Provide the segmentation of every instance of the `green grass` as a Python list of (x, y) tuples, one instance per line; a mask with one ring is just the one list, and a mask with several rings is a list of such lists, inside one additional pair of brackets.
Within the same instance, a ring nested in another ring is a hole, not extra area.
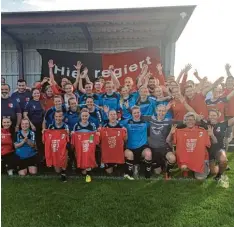
[(186, 227), (234, 227), (234, 153), (229, 153), (229, 163), (232, 169), (228, 174), (230, 181), (230, 187), (227, 189), (217, 187), (215, 182), (211, 179), (203, 182), (185, 180), (171, 181), (155, 180), (149, 181), (141, 180), (137, 181), (113, 180), (107, 180), (95, 179), (91, 184), (86, 184), (83, 179), (71, 179), (66, 183), (61, 183), (55, 178), (45, 178), (45, 179), (34, 177), (21, 178), (15, 177), (11, 179), (5, 176), (2, 177), (2, 227), (9, 227), (97, 227)]

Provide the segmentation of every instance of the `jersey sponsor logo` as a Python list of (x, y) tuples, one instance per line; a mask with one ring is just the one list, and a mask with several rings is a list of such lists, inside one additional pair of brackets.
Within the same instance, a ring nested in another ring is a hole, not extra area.
[(114, 137), (108, 137), (108, 142), (109, 148), (115, 148), (116, 146), (116, 136), (112, 136)]
[(33, 109), (36, 109), (36, 107), (37, 106), (33, 105)]
[(28, 97), (26, 97), (25, 101), (28, 102), (29, 102), (30, 98)]
[(9, 103), (8, 106), (9, 108), (13, 108), (13, 103)]
[(20, 102), (20, 99), (18, 98), (15, 100), (18, 102)]
[(196, 147), (197, 139), (187, 139), (186, 142), (186, 148), (187, 152), (193, 152), (194, 151)]
[(88, 152), (89, 150), (89, 140), (83, 140), (82, 143), (82, 151), (84, 152)]
[(51, 143), (52, 152), (57, 152), (59, 148), (59, 144), (60, 140), (52, 140)]

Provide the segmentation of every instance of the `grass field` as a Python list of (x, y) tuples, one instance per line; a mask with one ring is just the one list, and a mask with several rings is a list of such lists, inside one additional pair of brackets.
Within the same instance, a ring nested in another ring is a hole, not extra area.
[(21, 178), (15, 177), (11, 179), (2, 175), (2, 226), (5, 227), (107, 227), (234, 227), (234, 152), (229, 154), (229, 164), (232, 169), (227, 173), (230, 180), (230, 187), (227, 189), (219, 188), (211, 178), (204, 182), (200, 182), (193, 180), (174, 180), (170, 181), (156, 180), (141, 180), (137, 181), (115, 180), (107, 180), (95, 179), (89, 184), (85, 183), (83, 179), (71, 179), (66, 183), (61, 183), (55, 178), (47, 178), (31, 177)]

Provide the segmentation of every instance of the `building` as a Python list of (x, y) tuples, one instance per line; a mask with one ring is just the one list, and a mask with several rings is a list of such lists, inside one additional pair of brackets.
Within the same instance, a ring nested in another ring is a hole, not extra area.
[(165, 74), (173, 74), (174, 69), (175, 49), (175, 45), (196, 6), (180, 6), (178, 7), (137, 8), (129, 9), (95, 10), (73, 11), (30, 12), (2, 13), (2, 40), (1, 61), (2, 69), (1, 74), (14, 89), (18, 78), (25, 78), (30, 86), (35, 81), (40, 80), (41, 66), (41, 59), (36, 49), (39, 48), (70, 51), (77, 52), (104, 52), (108, 53), (126, 51), (149, 46), (159, 46), (161, 59), (164, 66)]

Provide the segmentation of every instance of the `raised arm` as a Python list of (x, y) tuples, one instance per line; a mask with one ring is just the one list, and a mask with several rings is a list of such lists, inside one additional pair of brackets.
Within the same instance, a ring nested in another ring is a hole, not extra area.
[(214, 83), (207, 87), (202, 90), (202, 93), (204, 96), (210, 91), (214, 88), (221, 84), (224, 80), (224, 77), (221, 77), (217, 79)]
[(230, 93), (229, 94), (228, 96), (227, 94), (227, 100), (229, 101), (234, 95), (234, 90)]
[(52, 84), (57, 84), (54, 78), (53, 69), (53, 68), (55, 65), (52, 59), (50, 59), (48, 63), (49, 70), (49, 74), (50, 78)]
[(118, 90), (120, 87), (120, 83), (114, 72), (114, 67), (115, 66), (111, 65), (109, 66), (109, 70), (111, 78), (116, 90)]
[(141, 71), (140, 75), (138, 77), (137, 84), (137, 88), (141, 87), (142, 86), (144, 82), (143, 81), (147, 73), (148, 69), (148, 65), (144, 64)]
[(228, 77), (232, 76), (231, 72), (230, 71), (231, 65), (230, 64), (226, 64), (225, 66), (225, 70)]
[(77, 72), (76, 79), (73, 85), (74, 88), (77, 89), (78, 89), (78, 87), (80, 76), (80, 70), (82, 66), (82, 63), (79, 61), (78, 60), (76, 65), (74, 65), (74, 66)]

